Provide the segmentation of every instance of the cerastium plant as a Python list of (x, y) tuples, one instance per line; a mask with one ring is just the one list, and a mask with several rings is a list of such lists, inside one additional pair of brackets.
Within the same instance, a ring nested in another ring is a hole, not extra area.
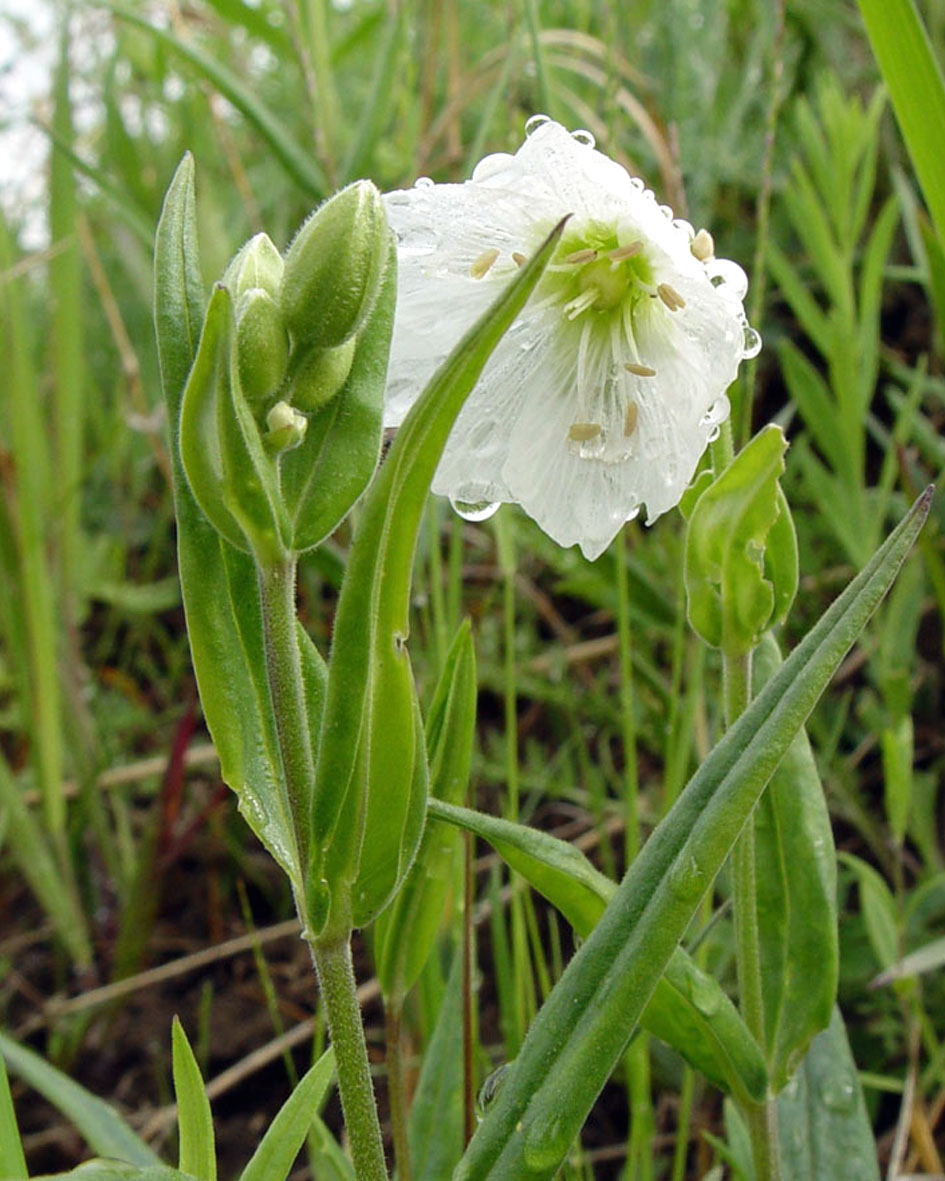
[[(459, 806), (469, 761), (475, 690), (470, 633), (460, 629), (426, 719), (421, 716), (408, 653), (411, 568), (423, 502), (433, 480), (473, 516), (498, 500), (517, 501), (554, 536), (596, 555), (644, 503), (651, 518), (675, 504), (726, 413), (725, 385), (758, 342), (743, 320), (744, 275), (712, 259), (712, 237), (676, 220), (581, 135), (540, 119), (519, 154), (487, 158), (466, 186), (431, 186), (382, 198), (368, 181), (350, 185), (314, 212), (283, 256), (263, 234), (243, 246), (207, 297), (198, 259), (193, 161), (186, 157), (170, 187), (156, 238), (156, 326), (173, 455), (180, 575), (191, 647), (205, 718), (243, 815), (289, 878), (327, 1013), (354, 1174), (359, 1181), (388, 1177), (353, 976), (350, 935), (381, 917), (374, 949), (386, 1002), (395, 1014), (424, 963), (453, 844), (436, 826), (456, 825), (479, 835), (560, 910), (582, 941), (504, 1072), (469, 1143), (438, 1167), (459, 1181), (537, 1181), (557, 1175), (593, 1104), (640, 1025), (671, 1043), (729, 1097), (748, 1132), (755, 1181), (877, 1174), (869, 1125), (834, 996), (833, 843), (803, 724), (842, 658), (886, 592), (927, 516), (929, 490), (783, 664), (770, 631), (789, 610), (798, 579), (793, 524), (780, 485), (785, 438), (771, 426), (734, 457), (725, 425), (706, 469), (686, 493), (686, 578), (691, 626), (723, 655), (726, 731), (617, 884), (601, 874), (574, 848), (528, 827)], [(360, 501), (327, 662), (296, 617), (297, 560), (330, 534)], [(732, 850), (739, 1007), (681, 946), (687, 928)], [(194, 1058), (179, 1027), (173, 1033), (182, 1146), (179, 1167), (159, 1175), (215, 1178), (212, 1122)], [(324, 1090), (330, 1058), (313, 1067), (270, 1128), (243, 1179), (285, 1177)], [(398, 1176), (411, 1176), (403, 1090), (395, 1085), (392, 1105)], [(398, 321), (387, 414), (401, 423), (391, 450), (378, 468), (396, 296)], [(114, 1176), (157, 1175), (138, 1156)]]

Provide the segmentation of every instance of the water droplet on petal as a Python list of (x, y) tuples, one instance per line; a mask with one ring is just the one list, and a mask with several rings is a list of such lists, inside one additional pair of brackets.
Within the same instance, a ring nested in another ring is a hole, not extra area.
[(418, 257), (433, 253), (438, 245), (438, 236), (432, 227), (425, 225), (414, 225), (397, 235), (398, 250), (405, 256)]
[(416, 179), (414, 186), (415, 188), (426, 189), (432, 189), (434, 186), (434, 182), (429, 176), (421, 176)]
[(495, 514), (499, 507), (499, 503), (483, 495), (484, 489), (475, 485), (464, 485), (449, 497), (453, 509), (466, 520), (472, 522), (478, 522), (486, 520)]
[(639, 192), (643, 192), (645, 188), (645, 182), (639, 177), (630, 177), (630, 185)]
[(667, 204), (660, 204), (658, 207), (661, 214), (669, 220), (672, 220), (674, 215), (671, 207)]
[(572, 138), (580, 144), (591, 148), (595, 147), (596, 141), (594, 136), (590, 131), (583, 129), (579, 129), (572, 132)]
[(762, 349), (762, 339), (760, 333), (749, 325), (746, 325), (744, 331), (743, 358), (750, 359), (756, 357)]
[(705, 263), (705, 273), (714, 286), (722, 290), (725, 295), (740, 301), (744, 299), (748, 285), (747, 277), (743, 269), (736, 263), (730, 260), (722, 258), (712, 258)]
[(483, 157), (476, 165), (472, 174), (472, 180), (482, 182), (506, 169), (513, 157), (507, 153), (494, 153)]
[(690, 240), (695, 237), (695, 232), (694, 228), (690, 222), (683, 218), (675, 218), (672, 225), (678, 230), (686, 235)]
[(528, 119), (525, 124), (525, 132), (526, 136), (531, 136), (544, 125), (551, 122), (550, 117), (543, 114), (535, 114)]
[(707, 444), (714, 442), (719, 438), (721, 431), (720, 425), (714, 425), (706, 437)]

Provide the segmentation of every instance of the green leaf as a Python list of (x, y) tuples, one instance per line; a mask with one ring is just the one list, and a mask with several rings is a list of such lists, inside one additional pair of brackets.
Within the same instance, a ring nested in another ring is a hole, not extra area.
[[(444, 922), (444, 904), (456, 881), (461, 842), (458, 831), (427, 825), (416, 858), (392, 904), (378, 917), (375, 933), (375, 968), (386, 1003), (402, 999), (418, 978), (434, 946), (436, 937)], [(446, 658), (425, 724), (430, 796), (454, 803), (464, 798), (467, 790), (476, 716), (476, 676), (474, 651), (468, 619), (462, 622)]]
[(920, 948), (899, 960), (871, 981), (871, 987), (876, 988), (881, 987), (895, 980), (921, 975), (928, 972), (937, 970), (945, 965), (945, 936), (931, 941)]
[[(682, 948), (675, 949), (642, 1014), (641, 1025), (673, 1047), (720, 1089), (757, 1102), (764, 1101), (768, 1081), (761, 1052), (729, 998), (714, 979), (702, 971)], [(430, 816), (463, 827), (488, 841), (505, 862), (558, 908), (581, 938), (589, 936), (618, 887), (596, 869), (577, 848), (539, 830), (433, 799), (427, 804)]]
[[(765, 1026), (765, 1054), (773, 1091), (780, 1091), (805, 1053), (812, 1037), (829, 1023), (836, 996), (838, 972), (838, 948), (835, 853), (829, 816), (812, 749), (802, 728), (794, 740), (754, 811), (756, 896)], [(756, 691), (773, 676), (782, 661), (775, 638), (768, 632), (753, 655), (753, 673)]]
[(166, 197), (155, 241), (155, 323), (172, 458), (179, 572), (193, 662), (204, 714), (220, 759), (222, 779), (238, 794), (241, 813), (290, 878), (297, 893), (301, 890), (299, 858), (271, 717), (256, 572), (252, 559), (224, 541), (195, 502), (183, 471), (177, 439), (182, 393), (195, 356), (203, 320), (204, 299), (197, 241), (193, 159), (187, 154), (179, 166)]
[(331, 907), (336, 924), (364, 926), (384, 907), (416, 853), (425, 814), (426, 766), (420, 717), (406, 645), (409, 634), (409, 592), (414, 551), (423, 504), (437, 463), (457, 414), (503, 332), (512, 324), (539, 279), (561, 233), (560, 225), (456, 347), (408, 414), (386, 460), (365, 499), (337, 610), (316, 773), (306, 917), (313, 934), (325, 929)]
[(0, 1049), (10, 1070), (33, 1088), (75, 1125), (93, 1151), (101, 1155), (127, 1162), (129, 1166), (146, 1166), (161, 1165), (160, 1159), (120, 1116), (115, 1109), (48, 1063), (40, 1056), (0, 1032)]
[(457, 946), (432, 1036), (424, 1052), (420, 1074), (410, 1112), (408, 1127), (409, 1154), (414, 1181), (441, 1181), (451, 1175), (462, 1154), (463, 1146), (463, 1087), (462, 956)]
[(928, 488), (882, 547), (833, 604), (711, 752), (631, 866), (599, 922), (569, 964), (536, 1017), (492, 1107), (469, 1144), (453, 1181), (503, 1181), (524, 1176), (533, 1181), (553, 1177), (635, 1028), (644, 1007), (693, 916), (774, 771), (849, 648), (888, 589), (928, 514), (932, 490)]
[(358, 333), (351, 369), (340, 392), (314, 413), (308, 415), (308, 429), (301, 445), (283, 455), (280, 462), (281, 488), (290, 521), (290, 546), (299, 552), (313, 548), (334, 531), (364, 491), (378, 464), (382, 439), (382, 408), (396, 292), (396, 253), (391, 245), (378, 296), (367, 320)]
[(859, 0), (859, 5), (875, 56), (888, 89), (893, 108), (914, 167), (940, 243), (945, 244), (945, 160), (941, 148), (941, 130), (945, 125), (945, 81), (913, 0)]
[(33, 1181), (62, 1181), (71, 1177), (78, 1181), (197, 1181), (189, 1174), (185, 1174), (176, 1169), (163, 1165), (144, 1167), (109, 1160), (99, 1159), (85, 1162), (69, 1172), (33, 1178)]
[(29, 1176), (24, 1156), (7, 1075), (2, 1054), (0, 1054), (0, 1175), (8, 1181), (21, 1181)]
[(164, 46), (194, 67), (198, 74), (218, 90), (261, 135), (288, 173), (304, 191), (316, 198), (324, 194), (328, 186), (312, 154), (293, 139), (283, 122), (259, 100), (251, 87), (225, 66), (192, 44), (181, 40), (169, 32), (153, 26), (133, 12), (111, 4), (111, 9), (118, 18), (142, 30), (157, 43)]
[(858, 857), (841, 850), (837, 855), (839, 861), (853, 872), (857, 880), (860, 900), (860, 909), (870, 943), (880, 967), (887, 969), (898, 959), (900, 942), (896, 903), (889, 886), (873, 867)]
[(179, 1019), (175, 1015), (172, 1026), (172, 1068), (177, 1109), (179, 1137), (179, 1169), (193, 1175), (200, 1181), (216, 1181), (216, 1163), (212, 1115), (203, 1080), (195, 1057)]
[(877, 1154), (859, 1080), (839, 1010), (834, 1008), (828, 1028), (814, 1038), (798, 1072), (779, 1095), (776, 1104), (781, 1177), (794, 1181), (823, 1181), (827, 1178), (855, 1178), (859, 1181), (880, 1181)]
[[(783, 455), (787, 444), (780, 427), (769, 426), (756, 435), (699, 498), (689, 519), (686, 536), (685, 575), (689, 619), (695, 631), (711, 646), (722, 649), (729, 657), (739, 657), (754, 648), (766, 628), (778, 620), (778, 610), (786, 610), (794, 596), (797, 580), (796, 542), (789, 543), (794, 530), (789, 521), (773, 539), (769, 537), (779, 517), (784, 517), (788, 505), (779, 492), (778, 478), (784, 469)], [(766, 562), (766, 550), (777, 541), (782, 551)], [(775, 588), (771, 576), (784, 580)]]
[(838, 428), (836, 404), (825, 381), (816, 369), (792, 342), (784, 340), (779, 343), (778, 354), (787, 387), (814, 441), (833, 470), (855, 482), (855, 462), (846, 445), (844, 433)]
[(323, 1101), (331, 1083), (334, 1070), (334, 1051), (330, 1047), (307, 1072), (299, 1082), (270, 1125), (240, 1177), (239, 1181), (280, 1181), (287, 1176), (312, 1124), (313, 1115)]

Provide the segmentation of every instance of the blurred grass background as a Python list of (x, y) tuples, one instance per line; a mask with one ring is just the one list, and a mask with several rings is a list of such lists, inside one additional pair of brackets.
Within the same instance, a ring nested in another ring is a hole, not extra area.
[[(247, 236), (264, 228), (280, 247), (318, 200), (352, 178), (369, 175), (382, 189), (464, 177), (484, 153), (515, 149), (528, 116), (540, 110), (595, 139), (749, 271), (751, 318), (767, 345), (732, 397), (736, 438), (775, 418), (791, 437), (786, 484), (800, 536), (802, 589), (786, 633), (801, 635), (919, 489), (945, 469), (945, 264), (926, 218), (854, 4), (843, 0), (638, 0), (525, 0), (482, 6), (455, 0), (199, 0), (132, 4), (50, 3), (52, 71), (28, 114), (46, 146), (43, 183), (0, 195), (0, 910), (0, 1024), (159, 1134), (167, 1127), (169, 1014), (186, 1011), (204, 1071), (214, 1078), (255, 1047), (273, 1046), (260, 1074), (243, 1065), (218, 1091), (225, 1173), (234, 1171), (297, 1067), (288, 1050), (310, 1040), (313, 996), (304, 958), (278, 925), (292, 913), (288, 894), (219, 785), (195, 697), (175, 575), (174, 529), (150, 310), (152, 235), (164, 190), (183, 151), (195, 153), (205, 277), (213, 278)], [(683, 525), (676, 514), (628, 531), (595, 565), (555, 546), (516, 510), (474, 527), (432, 502), (420, 552), (412, 652), (427, 696), (459, 618), (473, 617), (481, 686), (473, 798), (575, 839), (612, 875), (663, 813), (720, 730), (718, 669), (687, 631), (679, 576)], [(810, 726), (841, 849), (841, 997), (884, 1156), (908, 1171), (941, 1172), (945, 1140), (945, 991), (935, 954), (923, 975), (872, 989), (875, 975), (945, 933), (942, 809), (944, 576), (941, 496), (931, 526), (866, 640), (850, 657)], [(565, 1177), (701, 1178), (723, 1159), (703, 1131), (722, 1135), (720, 1099), (655, 1042), (606, 1090)], [(515, 1054), (528, 1020), (568, 955), (570, 932), (485, 855), (477, 863), (482, 1073)], [(302, 613), (324, 650), (348, 539), (343, 530), (301, 573)], [(80, 1158), (81, 1145), (52, 1110), (35, 1105), (23, 1122), (33, 1168), (62, 1168)], [(446, 985), (454, 920), (444, 922), (444, 955), (427, 970), (406, 1016), (414, 1055), (428, 1045)], [(723, 905), (698, 953), (725, 980), (733, 978), (731, 934)], [(256, 925), (264, 929), (257, 955), (172, 965)], [(918, 4), (937, 52), (945, 50), (945, 0)], [(903, 1090), (913, 1091), (904, 1147), (893, 1147)], [(28, 45), (31, 26), (0, 11), (15, 44)], [(372, 1046), (382, 1041), (379, 1012), (368, 1007)], [(166, 980), (139, 973), (169, 963)], [(112, 994), (88, 990), (126, 979)], [(628, 1134), (628, 1087), (636, 1118)]]

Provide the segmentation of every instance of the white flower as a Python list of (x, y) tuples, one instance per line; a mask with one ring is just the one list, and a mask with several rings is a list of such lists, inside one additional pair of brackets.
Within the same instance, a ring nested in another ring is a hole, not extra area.
[(737, 264), (712, 257), (712, 237), (681, 220), (616, 163), (594, 149), (592, 137), (536, 116), (526, 124), (526, 139), (515, 155), (499, 154), (483, 158), (466, 183), (436, 185), (424, 177), (414, 188), (385, 195), (385, 207), (398, 244), (399, 289), (385, 408), (385, 425), (396, 426), (446, 355), (560, 218), (571, 213), (561, 244), (531, 300), (497, 347), (453, 428), (432, 486), (469, 519), (483, 519), (501, 502), (517, 502), (560, 545), (578, 544), (589, 559), (600, 555), (624, 523), (646, 506), (648, 523), (678, 503), (707, 444), (730, 409), (725, 393), (742, 358), (757, 353), (761, 340), (747, 324), (742, 304), (748, 281)]

